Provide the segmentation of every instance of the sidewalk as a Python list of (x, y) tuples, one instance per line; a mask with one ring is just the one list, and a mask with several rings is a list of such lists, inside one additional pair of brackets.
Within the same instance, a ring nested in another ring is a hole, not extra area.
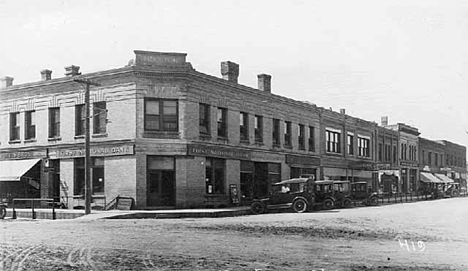
[[(192, 218), (223, 217), (227, 217), (247, 215), (251, 214), (249, 206), (239, 207), (213, 209), (183, 209), (161, 210), (128, 210), (124, 211), (120, 210), (114, 210), (104, 211), (92, 210), (90, 215), (84, 215), (84, 210), (60, 209), (56, 209), (56, 219), (76, 219), (85, 220), (108, 219), (143, 219), (147, 218), (156, 219)], [(52, 219), (52, 209), (35, 209), (36, 219)], [(32, 218), (32, 209), (16, 209), (17, 218)], [(11, 208), (8, 208), (6, 218), (10, 218), (13, 216)]]

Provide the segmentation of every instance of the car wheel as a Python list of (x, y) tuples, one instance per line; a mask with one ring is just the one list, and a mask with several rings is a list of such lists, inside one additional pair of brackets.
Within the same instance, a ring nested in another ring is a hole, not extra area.
[(308, 206), (306, 201), (302, 199), (298, 199), (294, 201), (293, 206), (292, 206), (294, 211), (298, 213), (302, 213), (306, 211)]
[(326, 199), (323, 203), (323, 207), (325, 210), (329, 210), (334, 208), (335, 206), (335, 204), (333, 200), (331, 199)]
[(376, 196), (372, 196), (369, 200), (369, 205), (373, 206), (377, 206), (378, 204), (378, 197)]
[(258, 202), (253, 202), (250, 209), (253, 214), (262, 214), (265, 210), (265, 205), (261, 202), (256, 201)]
[(352, 206), (352, 202), (351, 199), (347, 198), (345, 198), (342, 203), (342, 206), (345, 208), (350, 208)]
[(4, 219), (4, 216), (5, 218), (7, 212), (6, 209), (7, 208), (1, 207), (0, 208), (0, 219)]
[(452, 192), (452, 197), (458, 197), (460, 195), (459, 191), (455, 190)]

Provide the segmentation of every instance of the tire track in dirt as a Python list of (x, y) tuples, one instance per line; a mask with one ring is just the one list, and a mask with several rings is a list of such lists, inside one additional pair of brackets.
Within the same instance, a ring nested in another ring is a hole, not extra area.
[(14, 250), (14, 253), (10, 254), (6, 259), (12, 259), (11, 263), (10, 268), (11, 271), (17, 271), (22, 270), (22, 267), (24, 263), (32, 252), (37, 249), (41, 247), (40, 245), (34, 245), (36, 246), (32, 246), (24, 248), (18, 247), (18, 249)]
[(94, 271), (101, 271), (101, 269), (92, 259), (92, 248), (80, 247), (82, 248), (73, 248), (68, 254), (66, 263), (71, 267), (76, 267), (83, 266)]

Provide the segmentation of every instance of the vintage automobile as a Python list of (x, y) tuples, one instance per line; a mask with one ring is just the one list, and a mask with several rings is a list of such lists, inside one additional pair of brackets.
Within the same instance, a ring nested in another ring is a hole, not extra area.
[(321, 206), (323, 209), (327, 210), (332, 209), (336, 207), (339, 205), (338, 200), (336, 197), (338, 194), (334, 192), (336, 187), (334, 183), (338, 181), (328, 180), (320, 180), (315, 182), (313, 190), (314, 190), (315, 201), (315, 205), (317, 206)]
[(314, 205), (314, 197), (312, 188), (313, 178), (293, 178), (276, 183), (272, 185), (270, 194), (268, 198), (254, 199), (250, 207), (252, 214), (260, 214), (272, 209), (282, 209), (289, 208), (298, 213), (306, 212), (310, 207)]
[(334, 197), (336, 201), (337, 207), (348, 208), (352, 206), (351, 190), (350, 187), (351, 186), (349, 181), (333, 181), (334, 195)]
[(370, 191), (368, 188), (368, 183), (366, 182), (353, 182), (355, 183), (351, 183), (351, 198), (353, 201), (357, 201), (361, 202), (365, 205), (369, 205), (374, 206), (378, 205), (379, 201), (378, 194), (375, 192)]
[(1, 198), (0, 200), (0, 219), (4, 219), (6, 215), (7, 211), (6, 212), (7, 205), (6, 201), (5, 203)]
[(445, 189), (445, 196), (448, 197), (456, 197), (460, 196), (460, 184), (455, 182), (454, 183), (450, 183), (446, 184)]

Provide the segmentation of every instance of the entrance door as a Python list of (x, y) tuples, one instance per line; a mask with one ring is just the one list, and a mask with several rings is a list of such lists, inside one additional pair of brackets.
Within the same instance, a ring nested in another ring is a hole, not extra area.
[(148, 172), (147, 183), (147, 206), (151, 207), (160, 206), (175, 206), (175, 171), (159, 170), (152, 170)]

